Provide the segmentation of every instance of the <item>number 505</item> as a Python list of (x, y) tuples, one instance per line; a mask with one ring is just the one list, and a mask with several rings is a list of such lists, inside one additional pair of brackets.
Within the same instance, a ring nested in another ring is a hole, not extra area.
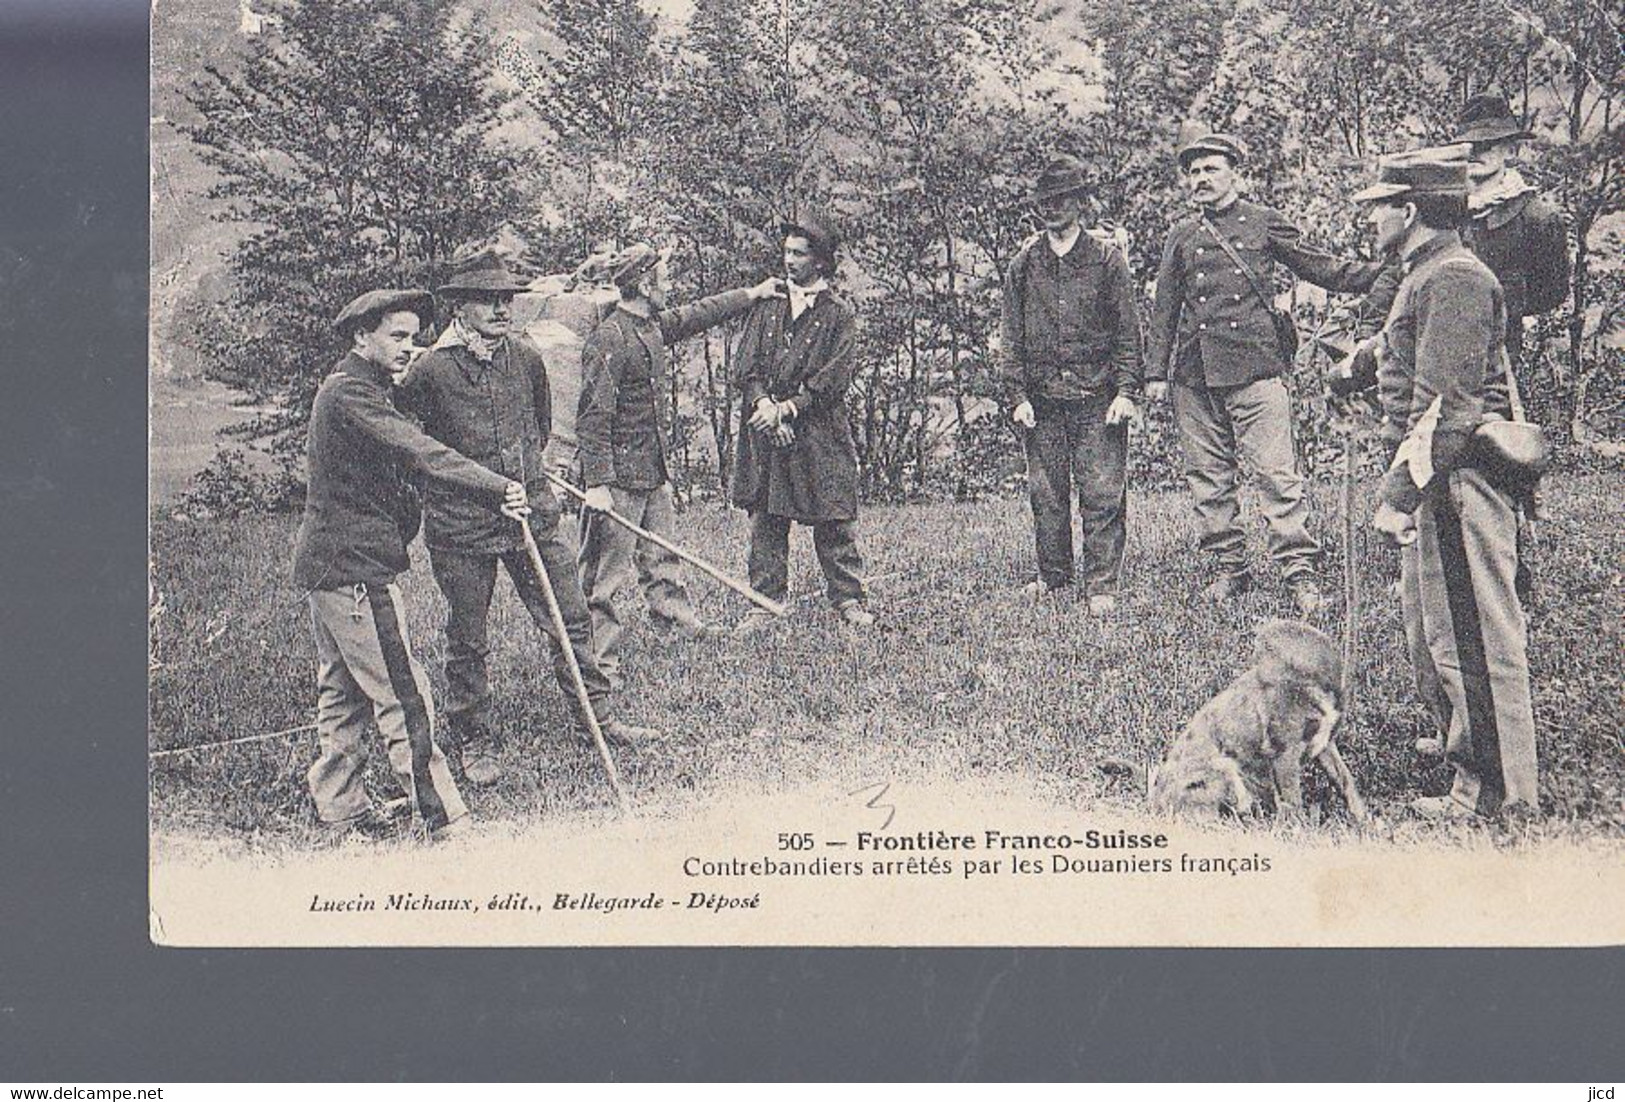
[(814, 842), (811, 832), (790, 833), (780, 832), (778, 836), (778, 851), (802, 851), (812, 849)]

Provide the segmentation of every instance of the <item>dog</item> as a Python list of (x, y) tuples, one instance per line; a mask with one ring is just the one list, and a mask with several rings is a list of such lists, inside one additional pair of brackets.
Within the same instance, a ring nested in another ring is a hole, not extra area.
[[(1259, 626), (1251, 667), (1200, 709), (1170, 746), (1161, 765), (1146, 778), (1150, 810), (1163, 815), (1250, 815), (1269, 810), (1302, 815), (1302, 768), (1307, 759), (1319, 761), (1341, 793), (1354, 820), (1365, 822), (1370, 816), (1351, 773), (1332, 739), (1341, 714), (1342, 657), (1328, 635), (1307, 624), (1273, 619)], [(1133, 766), (1111, 761), (1101, 767), (1111, 775), (1135, 771)]]

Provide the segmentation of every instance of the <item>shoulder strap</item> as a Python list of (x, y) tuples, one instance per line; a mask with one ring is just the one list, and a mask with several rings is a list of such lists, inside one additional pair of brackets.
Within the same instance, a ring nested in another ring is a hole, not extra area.
[(1203, 225), (1210, 235), (1219, 245), (1226, 255), (1244, 275), (1252, 289), (1267, 310), (1274, 311), (1273, 299), (1265, 290), (1251, 268), (1240, 256), (1209, 219), (1204, 215), (1201, 219)]

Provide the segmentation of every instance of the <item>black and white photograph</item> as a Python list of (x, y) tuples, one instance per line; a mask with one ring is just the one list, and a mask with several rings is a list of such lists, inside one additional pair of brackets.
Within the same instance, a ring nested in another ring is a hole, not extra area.
[(151, 4), (148, 695), (149, 937), (158, 946), (1597, 946), (1625, 942), (1625, 525), (1625, 18), (1594, 0), (156, 0)]

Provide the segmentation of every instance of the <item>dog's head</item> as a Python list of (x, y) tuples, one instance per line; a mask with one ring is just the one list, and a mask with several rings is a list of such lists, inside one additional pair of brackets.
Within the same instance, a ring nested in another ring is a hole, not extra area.
[(1220, 755), (1194, 760), (1184, 758), (1164, 763), (1162, 767), (1151, 771), (1149, 781), (1149, 807), (1153, 813), (1185, 815), (1204, 818), (1217, 817), (1224, 814), (1245, 815), (1252, 811), (1253, 801), (1234, 761)]
[(1303, 681), (1329, 695), (1340, 709), (1343, 666), (1340, 650), (1334, 641), (1322, 631), (1302, 622), (1274, 619), (1263, 622), (1256, 630), (1254, 656), (1255, 669), (1266, 686)]

